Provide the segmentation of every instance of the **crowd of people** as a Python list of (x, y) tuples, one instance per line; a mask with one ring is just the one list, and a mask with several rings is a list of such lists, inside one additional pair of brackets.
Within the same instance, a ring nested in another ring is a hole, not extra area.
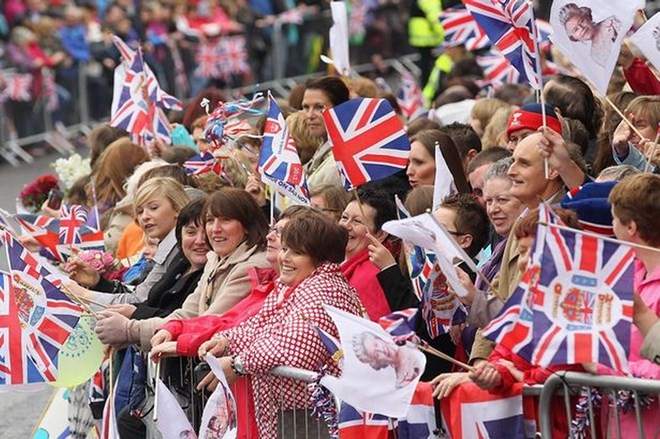
[[(649, 67), (629, 51), (622, 51), (606, 103), (576, 73), (546, 76), (542, 105), (528, 86), (503, 83), (487, 94), (476, 84), (484, 78), (471, 53), (454, 46), (450, 69), (435, 78), (432, 110), (409, 119), (402, 114), (395, 96), (367, 77), (320, 76), (299, 84), (279, 103), (298, 150), (310, 190), (311, 206), (296, 205), (275, 194), (260, 180), (258, 159), (267, 116), (249, 117), (250, 130), (230, 147), (235, 153), (219, 156), (223, 172), (187, 173), (184, 163), (195, 154), (213, 150), (204, 135), (207, 117), (199, 103), (205, 97), (214, 105), (227, 100), (219, 88), (202, 89), (171, 122), (190, 134), (195, 145), (137, 146), (128, 133), (102, 123), (87, 138), (92, 173), (80, 178), (70, 190), (65, 203), (84, 205), (90, 211), (87, 222), (102, 228), (107, 251), (129, 268), (122, 280), (106, 280), (87, 262), (72, 259), (63, 266), (71, 280), (65, 285), (100, 314), (94, 330), (102, 342), (119, 352), (132, 345), (141, 364), (173, 357), (217, 357), (237, 400), (239, 437), (277, 438), (281, 410), (311, 408), (304, 383), (268, 374), (278, 365), (337, 374), (341, 371), (314, 328), (339, 336), (323, 304), (375, 321), (392, 312), (410, 308), (444, 310), (459, 301), (469, 310), (466, 321), (439, 335), (431, 333), (422, 318), (415, 333), (437, 351), (468, 363), (473, 370), (458, 370), (449, 362), (429, 354), (420, 380), (433, 383), (433, 396), (446, 399), (457, 387), (471, 383), (492, 393), (505, 391), (518, 382), (541, 385), (557, 369), (616, 375), (615, 371), (598, 364), (540, 367), (482, 336), (482, 329), (497, 316), (524, 277), (537, 231), (539, 204), (548, 202), (567, 227), (586, 230), (635, 245), (635, 325), (631, 329), (629, 367), (632, 377), (660, 380), (660, 227), (660, 149), (655, 146), (660, 118), (660, 83)], [(200, 14), (200, 4), (225, 17), (224, 30), (240, 27), (242, 1), (227, 11), (213, 1), (189, 5), (144, 3), (138, 15), (131, 2), (110, 3), (101, 9), (94, 3), (63, 5), (59, 42), (47, 56), (35, 30), (50, 20), (39, 0), (24, 2), (5, 1), (5, 18), (13, 26), (7, 52), (24, 50), (17, 38), (45, 57), (40, 65), (60, 66), (62, 73), (94, 54), (77, 36), (97, 32), (102, 64), (106, 77), (117, 62), (103, 35), (117, 34), (136, 41), (141, 35), (164, 78), (175, 71), (157, 57), (178, 16)], [(357, 97), (387, 99), (404, 123), (411, 145), (406, 169), (385, 179), (369, 182), (357, 190), (358, 198), (345, 191), (321, 112)], [(468, 296), (455, 297), (446, 283), (432, 287), (450, 291), (447, 299), (426, 304), (416, 293), (406, 261), (409, 245), (382, 229), (385, 222), (397, 219), (397, 196), (412, 216), (430, 211), (485, 275), (477, 278), (464, 262), (455, 269)], [(117, 413), (118, 434), (124, 439), (145, 437), (153, 399), (144, 391)], [(437, 148), (443, 158), (456, 190), (433, 210)], [(647, 438), (658, 434), (658, 403), (641, 411)], [(195, 383), (200, 393), (214, 390), (219, 382), (210, 372)], [(566, 437), (571, 426), (559, 415), (552, 426), (556, 437)], [(369, 357), (375, 370), (387, 362), (389, 352), (377, 352)], [(618, 414), (621, 424), (635, 423), (635, 412)], [(601, 414), (604, 432), (613, 416), (605, 406)], [(28, 236), (21, 241), (36, 252), (40, 246)], [(137, 387), (151, 386), (141, 374)], [(43, 214), (60, 214), (44, 205)], [(167, 371), (174, 381), (181, 371)], [(624, 429), (633, 438), (637, 429)]]
[[(162, 87), (181, 99), (193, 97), (207, 84), (228, 88), (245, 86), (273, 79), (275, 66), (287, 77), (321, 71), (326, 67), (317, 56), (328, 47), (327, 35), (331, 22), (328, 2), (314, 0), (296, 1), (255, 0), (234, 2), (213, 0), (136, 2), (131, 0), (107, 1), (84, 1), (6, 0), (0, 8), (0, 89), (5, 89), (6, 71), (30, 76), (20, 93), (17, 89), (6, 97), (11, 102), (6, 111), (13, 124), (8, 128), (20, 138), (40, 132), (42, 119), (31, 113), (41, 114), (44, 103), (54, 122), (68, 126), (81, 122), (82, 99), (86, 98), (90, 119), (102, 120), (110, 115), (114, 69), (120, 62), (120, 54), (111, 39), (116, 35), (134, 49), (140, 46), (145, 61), (153, 71)], [(352, 52), (354, 61), (362, 63), (404, 53), (410, 50), (407, 45), (394, 45), (396, 36), (405, 36), (404, 21), (400, 18), (407, 8), (395, 2), (356, 3), (350, 8), (359, 8), (359, 21), (352, 28)], [(235, 43), (225, 49), (220, 42), (231, 39)], [(276, 51), (273, 46), (274, 40), (282, 40)]]

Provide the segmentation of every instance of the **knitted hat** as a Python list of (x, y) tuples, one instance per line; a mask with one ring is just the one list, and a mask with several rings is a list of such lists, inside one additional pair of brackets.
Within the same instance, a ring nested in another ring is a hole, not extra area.
[[(520, 108), (512, 113), (507, 122), (507, 138), (513, 132), (525, 129), (530, 129), (535, 131), (539, 128), (543, 126), (542, 108), (541, 104), (534, 103), (524, 105)], [(546, 125), (561, 135), (562, 131), (561, 124), (556, 114), (551, 106), (547, 104), (545, 105), (546, 117)]]
[(608, 181), (599, 183), (593, 182), (587, 183), (582, 186), (574, 188), (564, 196), (560, 203), (561, 207), (575, 211), (578, 216), (578, 220), (583, 229), (592, 232), (608, 236), (614, 236), (612, 223), (611, 206), (608, 201), (608, 197), (612, 189), (617, 183), (617, 181)]

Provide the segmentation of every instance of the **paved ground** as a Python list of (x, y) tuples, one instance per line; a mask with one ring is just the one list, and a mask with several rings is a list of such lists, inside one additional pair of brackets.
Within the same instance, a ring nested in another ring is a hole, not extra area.
[[(0, 393), (0, 439), (26, 439), (30, 437), (40, 415), (54, 389), (46, 385), (46, 388), (36, 392), (27, 393), (9, 392)], [(56, 153), (35, 159), (33, 164), (23, 164), (19, 167), (15, 168), (3, 162), (0, 162), (0, 207), (11, 212), (15, 211), (15, 200), (23, 186), (42, 174), (50, 172), (49, 164), (58, 157)], [(0, 260), (4, 260), (4, 253), (0, 258)]]

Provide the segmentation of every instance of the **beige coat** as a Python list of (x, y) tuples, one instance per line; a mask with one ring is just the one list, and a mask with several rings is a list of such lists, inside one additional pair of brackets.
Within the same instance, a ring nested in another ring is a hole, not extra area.
[(248, 274), (248, 268), (269, 268), (269, 264), (264, 251), (259, 251), (254, 247), (247, 247), (247, 243), (243, 243), (230, 255), (221, 259), (213, 252), (208, 252), (208, 260), (198, 285), (194, 292), (186, 298), (181, 308), (175, 311), (165, 318), (154, 318), (132, 322), (131, 327), (132, 342), (139, 342), (144, 351), (151, 350), (150, 340), (158, 328), (171, 319), (187, 319), (206, 314), (218, 315), (227, 311), (251, 293), (251, 280)]
[[(504, 304), (512, 294), (521, 281), (522, 274), (518, 268), (518, 260), (519, 256), (518, 245), (518, 240), (515, 236), (515, 231), (520, 221), (520, 217), (514, 224), (509, 234), (509, 237), (503, 255), (502, 263), (500, 271), (492, 281), (493, 289), (489, 289), (488, 294), (496, 296)], [(477, 359), (487, 359), (494, 348), (495, 344), (489, 340), (481, 337), (481, 329), (476, 332), (474, 343), (470, 355), (470, 363)], [(565, 190), (561, 190), (548, 201), (549, 204), (554, 204), (559, 202), (565, 194)]]

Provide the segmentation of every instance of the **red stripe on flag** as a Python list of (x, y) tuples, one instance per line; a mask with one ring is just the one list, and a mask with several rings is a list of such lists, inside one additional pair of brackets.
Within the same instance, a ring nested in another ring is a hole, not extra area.
[(581, 251), (580, 269), (589, 273), (596, 273), (596, 266), (597, 258), (594, 256), (598, 254), (598, 239), (592, 236), (583, 234), (581, 237), (582, 240)]
[(373, 99), (368, 101), (368, 104), (365, 109), (356, 127), (356, 130), (362, 128), (367, 125), (372, 116), (375, 109), (380, 103), (378, 99)]
[(575, 347), (574, 345), (575, 359), (575, 363), (589, 363), (595, 361), (592, 357), (593, 339), (592, 334), (583, 334), (577, 333), (574, 335)]
[(610, 340), (607, 334), (603, 331), (599, 331), (598, 335), (600, 339), (604, 343), (606, 347), (610, 357), (614, 364), (614, 369), (618, 371), (624, 371), (618, 354), (616, 349)]
[(634, 250), (631, 248), (620, 260), (615, 269), (611, 271), (609, 276), (605, 279), (605, 283), (610, 286), (620, 277), (621, 271), (627, 267), (630, 262), (630, 260), (634, 255)]
[(70, 334), (70, 332), (52, 320), (50, 318), (46, 317), (39, 326), (39, 331), (46, 335), (61, 345), (65, 342)]

